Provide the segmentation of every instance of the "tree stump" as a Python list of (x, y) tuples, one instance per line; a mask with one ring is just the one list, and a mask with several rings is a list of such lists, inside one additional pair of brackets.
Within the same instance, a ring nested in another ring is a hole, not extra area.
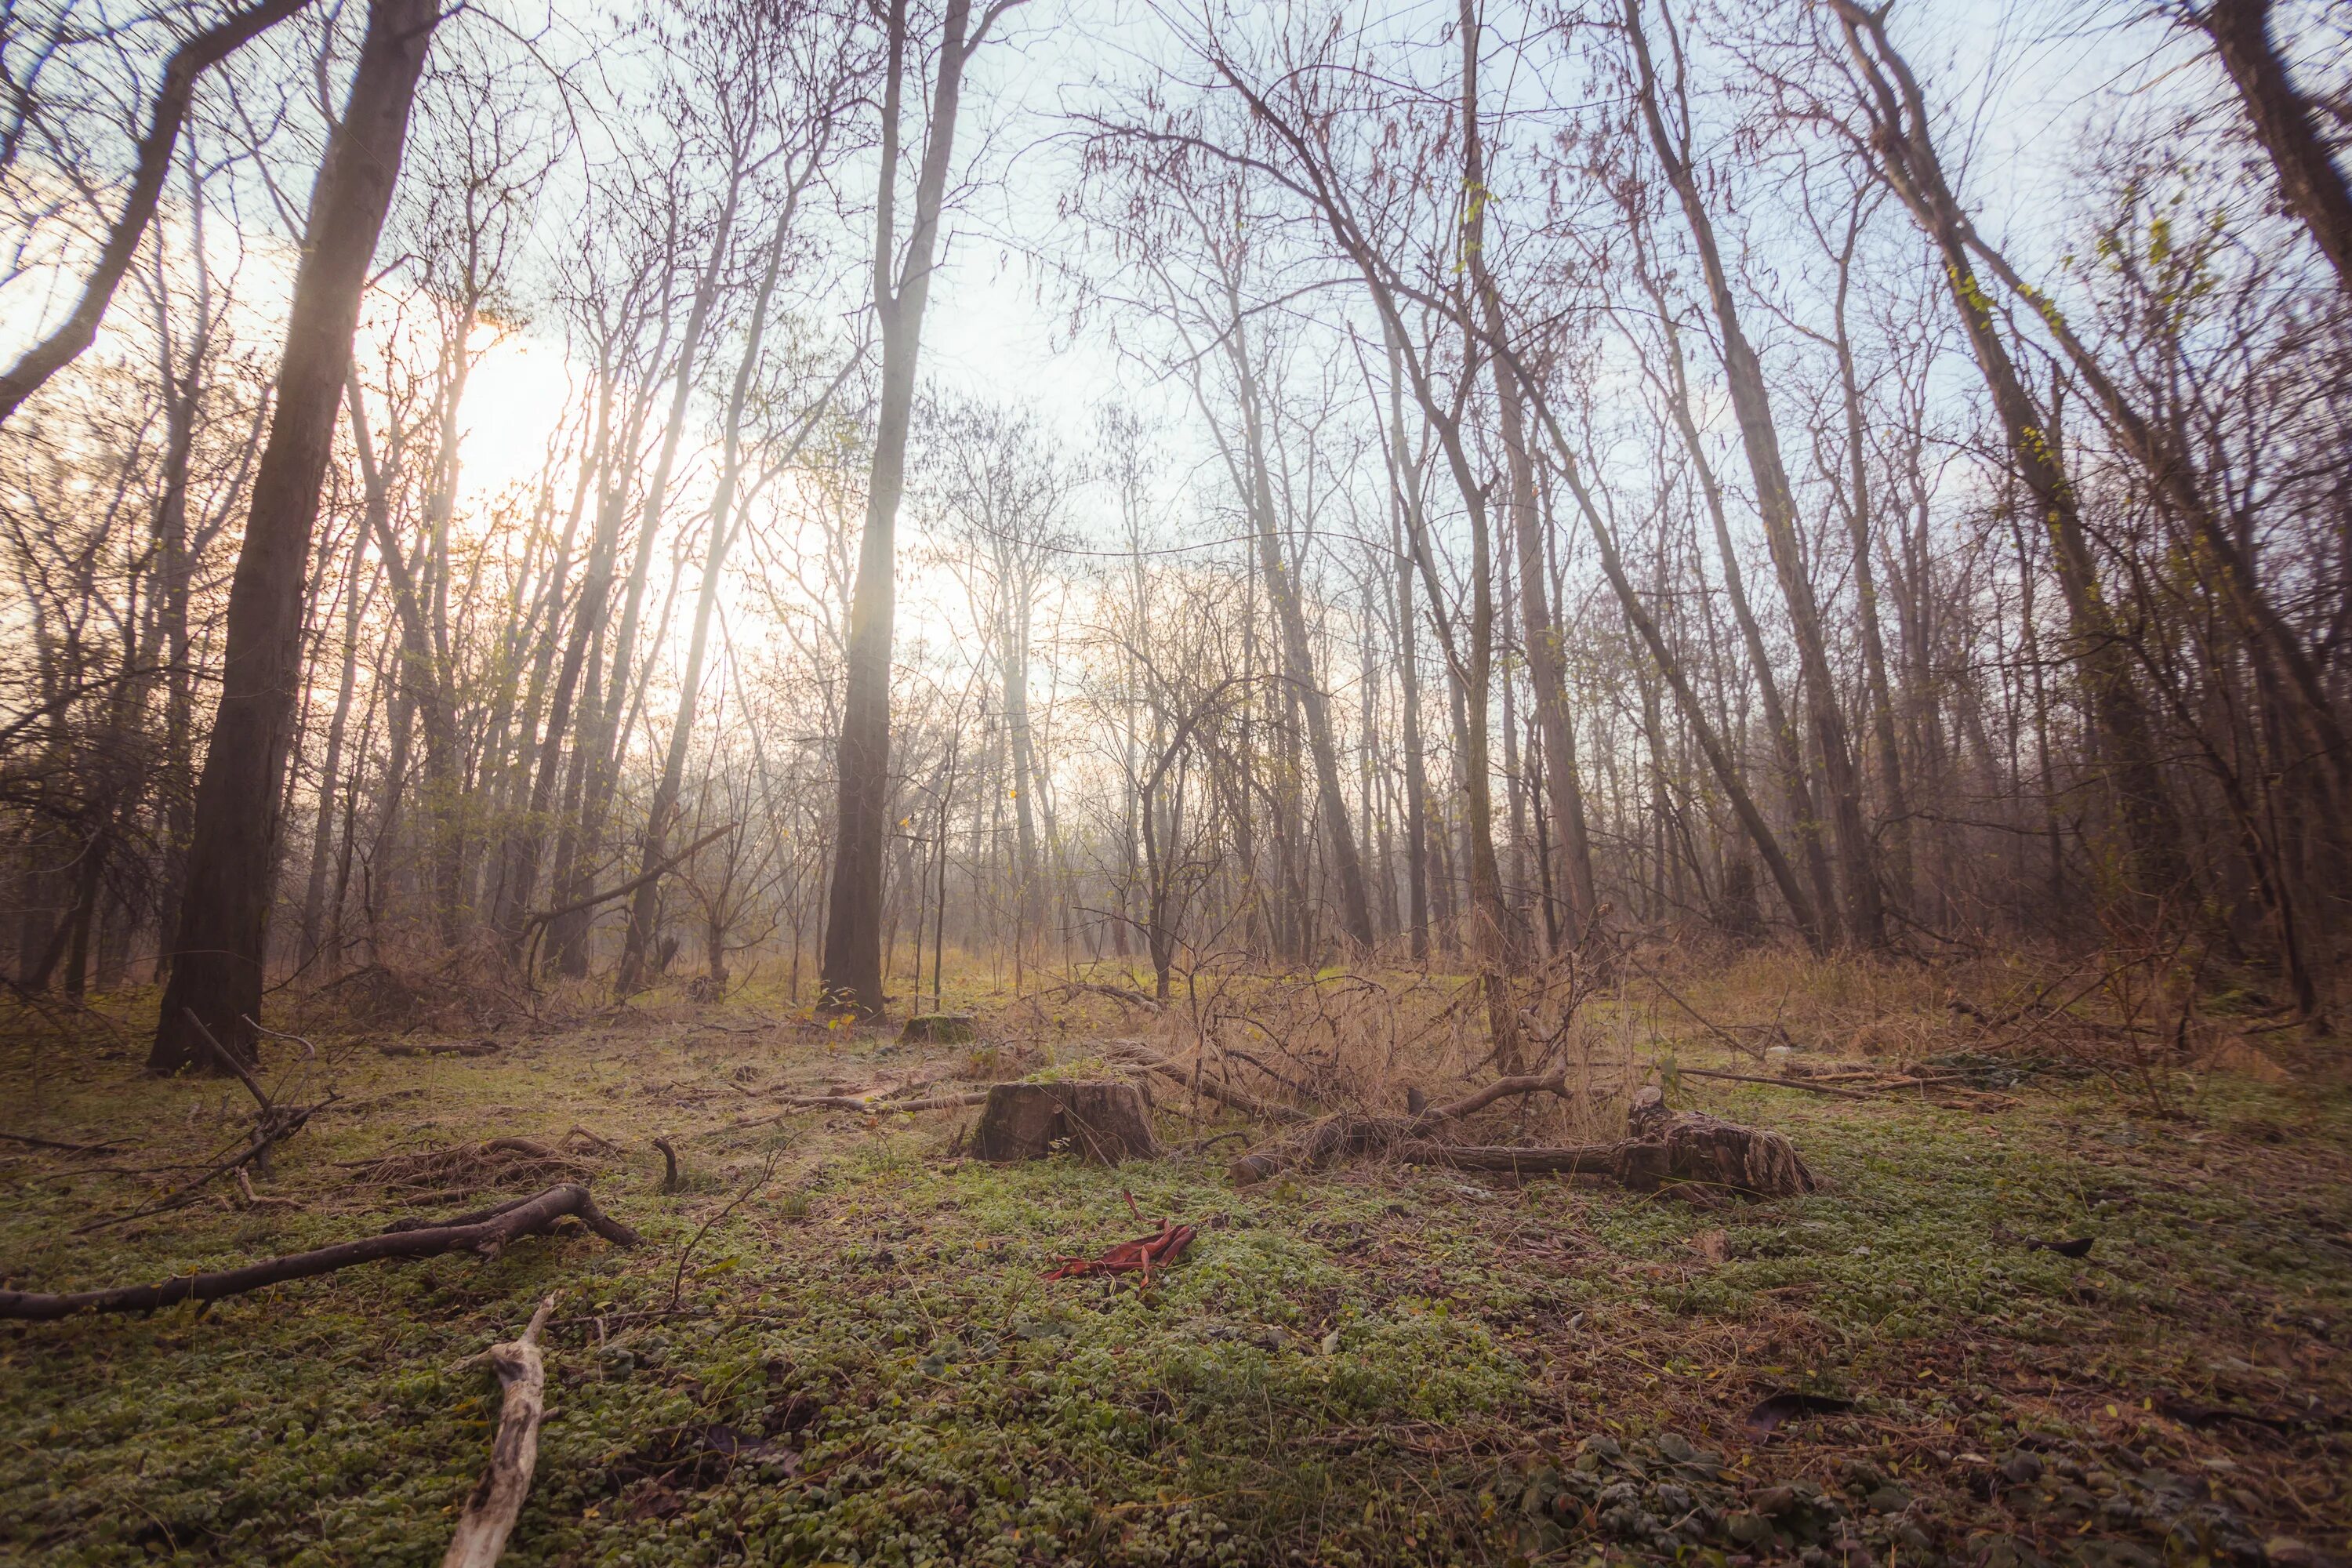
[(1637, 1092), (1627, 1114), (1628, 1141), (1617, 1152), (1615, 1175), (1623, 1185), (1636, 1190), (1652, 1191), (1672, 1181), (1704, 1184), (1758, 1197), (1780, 1197), (1813, 1192), (1817, 1184), (1789, 1139), (1778, 1132), (1725, 1121), (1698, 1112), (1669, 1110), (1660, 1089), (1651, 1086)]
[(911, 1016), (904, 1024), (899, 1038), (899, 1043), (961, 1044), (973, 1042), (976, 1037), (975, 1018), (971, 1014), (940, 1014)]
[(1161, 1153), (1142, 1094), (1131, 1084), (1117, 1081), (1073, 1081), (1069, 1082), (999, 1084), (992, 1089), (974, 1138), (973, 1152), (981, 1160), (1000, 1163), (1046, 1158), (1060, 1142), (1095, 1163), (1116, 1164), (1125, 1158), (1156, 1158)]

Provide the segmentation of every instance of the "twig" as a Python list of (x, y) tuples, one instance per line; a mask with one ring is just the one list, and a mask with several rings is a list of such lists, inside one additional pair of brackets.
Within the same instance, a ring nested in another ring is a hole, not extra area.
[(1677, 1066), (1675, 1070), (1678, 1076), (1701, 1078), (1796, 1089), (1823, 1095), (1865, 1101), (1879, 1099), (1874, 1094), (1806, 1079), (1773, 1078)]
[(117, 1146), (131, 1142), (128, 1139), (112, 1139), (100, 1143), (88, 1144), (59, 1142), (26, 1134), (0, 1131), (0, 1139), (29, 1146), (74, 1153), (102, 1153), (110, 1152)]
[(243, 1083), (252, 1094), (265, 1115), (273, 1109), (270, 1099), (247, 1067), (222, 1045), (192, 1008), (184, 1007), (184, 1015), (210, 1049), (215, 1059)]
[(340, 1096), (331, 1090), (324, 1100), (291, 1110), (278, 1110), (264, 1118), (243, 1150), (203, 1170), (201, 1173), (154, 1202), (125, 1214), (103, 1217), (76, 1227), (72, 1234), (83, 1235), (181, 1207), (194, 1201), (194, 1194), (212, 1181), (251, 1162), (258, 1161), (273, 1144), (291, 1136), (304, 1128), (309, 1119), (336, 1102)]
[(894, 1102), (877, 1099), (870, 1100), (849, 1096), (786, 1096), (786, 1102), (794, 1110), (831, 1109), (864, 1112), (889, 1111), (908, 1113), (940, 1109), (971, 1107), (986, 1103), (990, 1090), (975, 1090)]
[(694, 1251), (708, 1232), (765, 1186), (771, 1179), (779, 1155), (772, 1152), (759, 1177), (745, 1186), (727, 1205), (702, 1225), (681, 1250), (675, 1271), (668, 1306), (674, 1311), (677, 1308), (681, 1291), (684, 1271)]

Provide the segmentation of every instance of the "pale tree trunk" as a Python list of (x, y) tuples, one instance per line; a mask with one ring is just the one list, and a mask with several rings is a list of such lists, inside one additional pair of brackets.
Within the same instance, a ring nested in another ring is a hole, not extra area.
[[(678, 700), (662, 774), (650, 808), (638, 863), (639, 886), (633, 897), (615, 985), (616, 995), (625, 997), (644, 984), (646, 952), (654, 938), (659, 904), (659, 871), (665, 856), (668, 819), (677, 807), (694, 724), (711, 621), (722, 580), (724, 562), (741, 522), (737, 503), (743, 468), (742, 427), (763, 344), (768, 318), (802, 187), (798, 181), (789, 190), (765, 258), (725, 417), (721, 462), (710, 510), (710, 530)], [(721, 973), (714, 947), (714, 975)], [(813, 173), (817, 159), (813, 153), (808, 169)]]
[(296, 710), (306, 566), (368, 269), (400, 163), (415, 85), (439, 12), (432, 0), (372, 0), (348, 102), (327, 142), (295, 278), (269, 437), (256, 478), (245, 536), (230, 591), (220, 698), (197, 795), (187, 878), (173, 964), (148, 1067), (165, 1073), (207, 1058), (190, 1016), (233, 1052), (251, 1058), (262, 1002), (277, 795)]

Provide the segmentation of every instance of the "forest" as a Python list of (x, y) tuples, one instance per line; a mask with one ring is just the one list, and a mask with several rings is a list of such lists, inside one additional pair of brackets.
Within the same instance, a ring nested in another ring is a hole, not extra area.
[(2352, 1557), (2352, 15), (2326, 0), (0, 0), (0, 1563), (1801, 1563), (1806, 1568), (2326, 1568)]

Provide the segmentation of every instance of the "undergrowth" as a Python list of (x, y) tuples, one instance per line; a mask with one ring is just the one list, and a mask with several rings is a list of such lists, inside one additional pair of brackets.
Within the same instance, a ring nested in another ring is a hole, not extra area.
[[(257, 1193), (290, 1209), (208, 1205), (83, 1234), (235, 1133), (245, 1111), (217, 1080), (149, 1081), (128, 1044), (26, 1035), (0, 1054), (5, 1130), (70, 1142), (131, 1141), (104, 1156), (0, 1148), (0, 1269), (12, 1288), (54, 1289), (158, 1278), (361, 1235), (413, 1211), (356, 1163), (512, 1135), (568, 1146), (606, 1208), (646, 1237), (625, 1252), (582, 1232), (520, 1242), (501, 1257), (351, 1270), (191, 1310), (0, 1328), (0, 1557), (37, 1563), (432, 1563), (484, 1459), (498, 1406), (478, 1353), (558, 1292), (539, 1476), (506, 1558), (516, 1564), (1391, 1563), (1801, 1560), (1809, 1563), (2288, 1562), (2347, 1550), (2352, 1103), (2339, 1089), (2186, 1078), (2160, 1119), (2096, 1078), (2039, 1077), (1989, 1109), (1834, 1098), (1676, 1077), (1675, 1101), (1789, 1132), (1823, 1184), (1809, 1197), (1739, 1205), (1372, 1163), (1234, 1189), (1222, 1172), (1242, 1122), (1159, 1085), (1165, 1160), (1108, 1171), (1068, 1160), (992, 1168), (950, 1154), (967, 1111), (887, 1119), (780, 1108), (783, 1089), (853, 1090), (1011, 1064), (1042, 1077), (1087, 1070), (1130, 1009), (1097, 996), (993, 1016), (979, 1051), (802, 1026), (773, 996), (706, 1007), (659, 995), (630, 1009), (509, 1026), (492, 1058), (385, 1058), (371, 1033), (314, 1035), (342, 1100), (285, 1149)], [(1778, 1024), (1813, 1053), (1904, 1040), (1904, 1060), (1954, 1044), (1947, 988), (1887, 974), (1816, 973), (1794, 991), (1782, 970), (1675, 984), (1684, 1007), (1627, 985), (1586, 1005), (1595, 1060), (1752, 1066), (1692, 1018)], [(1192, 1253), (1148, 1287), (1039, 1279), (1055, 1263), (1138, 1233), (1125, 1198), (1200, 1227)], [(1760, 1436), (1745, 1417), (1780, 1391), (1851, 1402)], [(667, 1194), (655, 1135), (679, 1148), (686, 1180)], [(2090, 1237), (2079, 1261), (2030, 1244)]]

